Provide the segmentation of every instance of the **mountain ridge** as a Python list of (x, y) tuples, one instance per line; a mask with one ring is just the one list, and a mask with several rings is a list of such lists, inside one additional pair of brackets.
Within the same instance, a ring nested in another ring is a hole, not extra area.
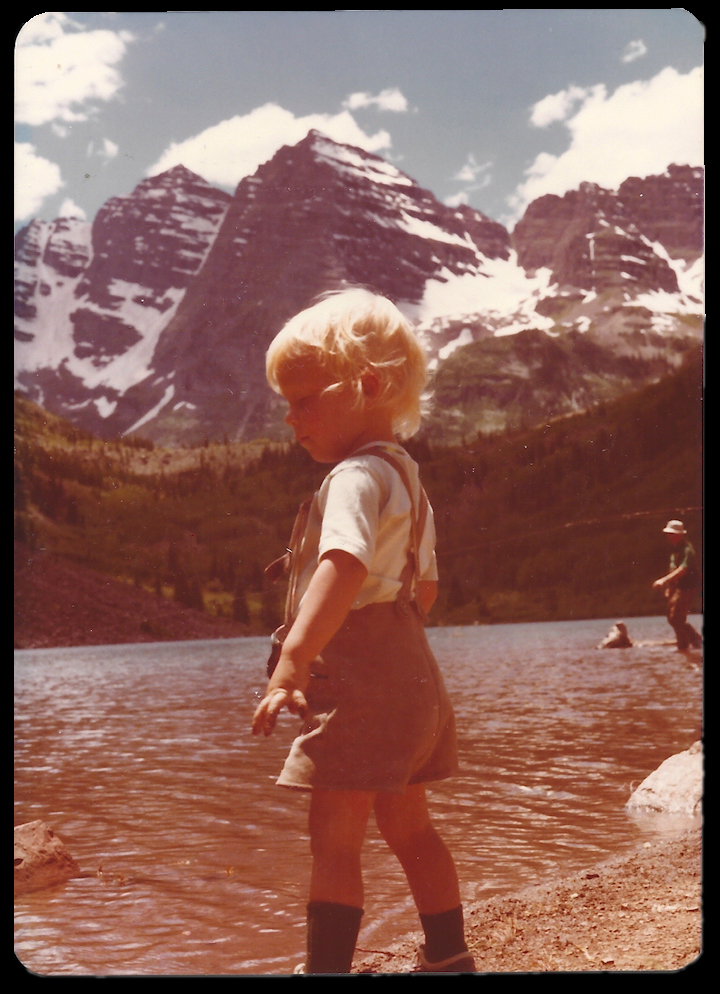
[[(226, 437), (234, 440), (282, 436), (280, 409), (264, 380), (264, 353), (270, 339), (287, 318), (323, 291), (358, 282), (391, 297), (415, 323), (438, 373), (454, 351), (492, 339), (496, 368), (527, 380), (531, 373), (518, 358), (519, 331), (551, 336), (581, 335), (610, 355), (636, 358), (638, 385), (676, 367), (689, 344), (702, 336), (702, 170), (673, 165), (663, 176), (627, 180), (616, 193), (587, 183), (562, 197), (545, 197), (531, 204), (512, 234), (472, 207), (449, 208), (386, 160), (313, 131), (295, 146), (283, 148), (228, 195), (181, 166), (141, 182), (129, 196), (111, 198), (93, 221), (32, 222), (16, 237), (16, 386), (23, 394), (102, 438), (138, 433), (162, 444), (180, 445)], [(514, 423), (493, 405), (477, 414), (459, 413), (463, 432), (484, 431)], [(571, 394), (594, 403), (602, 393), (579, 367)], [(538, 418), (553, 416), (549, 408), (534, 403)], [(614, 387), (621, 393), (629, 384), (620, 377)], [(574, 410), (569, 399), (558, 410)]]

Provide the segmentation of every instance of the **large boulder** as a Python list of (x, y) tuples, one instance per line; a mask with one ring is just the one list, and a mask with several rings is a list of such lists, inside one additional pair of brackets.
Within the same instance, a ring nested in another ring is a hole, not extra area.
[(40, 820), (14, 827), (14, 892), (15, 896), (46, 888), (66, 881), (81, 874), (78, 865), (68, 852), (61, 840), (55, 834), (53, 829)]
[(625, 806), (630, 810), (651, 810), (670, 813), (696, 815), (701, 813), (703, 786), (703, 755), (702, 744), (699, 740), (687, 750), (667, 759), (636, 788)]

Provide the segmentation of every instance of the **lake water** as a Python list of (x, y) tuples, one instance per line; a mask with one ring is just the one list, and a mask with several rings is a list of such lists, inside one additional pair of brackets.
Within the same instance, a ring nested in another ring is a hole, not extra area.
[[(309, 873), (306, 796), (273, 785), (298, 722), (286, 714), (271, 739), (253, 739), (249, 720), (264, 686), (265, 638), (20, 651), (15, 654), (15, 825), (41, 818), (54, 828), (86, 875), (63, 885), (15, 900), (15, 953), (28, 970), (45, 975), (267, 975), (288, 973), (303, 959), (306, 895)], [(691, 826), (692, 818), (630, 814), (623, 808), (633, 788), (665, 759), (702, 737), (702, 660), (661, 645), (637, 646), (629, 650), (596, 650), (615, 619), (594, 621), (431, 629), (428, 633), (456, 707), (461, 765), (460, 777), (433, 787), (429, 797), (441, 831), (456, 857), (466, 904), (586, 867)], [(359, 949), (379, 949), (419, 927), (403, 875), (372, 825), (364, 851), (366, 902)], [(627, 620), (633, 640), (662, 641), (672, 634), (663, 617)]]

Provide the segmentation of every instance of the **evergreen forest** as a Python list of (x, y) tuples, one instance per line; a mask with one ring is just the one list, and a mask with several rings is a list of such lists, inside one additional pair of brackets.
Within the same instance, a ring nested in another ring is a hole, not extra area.
[[(677, 372), (652, 385), (595, 408), (522, 430), (474, 437), (471, 443), (447, 445), (421, 436), (406, 444), (418, 464), (435, 513), (441, 591), (430, 624), (456, 625), (592, 618), (622, 618), (663, 613), (663, 598), (651, 588), (652, 580), (666, 572), (669, 557), (660, 531), (668, 518), (681, 517), (698, 552), (702, 552), (703, 424), (703, 364), (701, 348), (688, 355)], [(250, 443), (207, 442), (195, 448), (162, 449), (138, 437), (102, 442), (17, 396), (15, 406), (15, 539), (35, 549), (43, 549), (108, 576), (246, 625), (248, 633), (265, 634), (279, 623), (284, 591), (265, 582), (262, 568), (284, 552), (298, 503), (319, 484), (327, 467), (316, 466), (298, 446), (260, 440)]]

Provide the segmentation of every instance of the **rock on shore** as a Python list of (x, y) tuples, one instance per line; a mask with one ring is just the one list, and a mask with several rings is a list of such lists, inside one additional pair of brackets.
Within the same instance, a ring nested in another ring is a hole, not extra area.
[(667, 759), (641, 783), (631, 796), (626, 806), (630, 810), (652, 810), (662, 812), (692, 815), (700, 814), (701, 810), (703, 790), (703, 755), (702, 744), (699, 740), (688, 749)]
[(14, 827), (14, 895), (16, 896), (56, 885), (80, 875), (80, 868), (51, 827), (39, 820)]

